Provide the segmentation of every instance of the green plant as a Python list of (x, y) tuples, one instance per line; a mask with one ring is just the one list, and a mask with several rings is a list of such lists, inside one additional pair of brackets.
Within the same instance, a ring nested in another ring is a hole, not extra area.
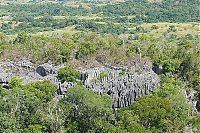
[(97, 79), (100, 80), (104, 78), (109, 76), (108, 73), (109, 72), (104, 71), (100, 73)]
[(70, 67), (65, 67), (61, 69), (58, 71), (58, 77), (60, 81), (61, 79), (61, 82), (65, 82), (66, 81), (71, 82), (75, 82), (77, 78), (78, 79), (80, 75), (80, 73), (78, 71)]

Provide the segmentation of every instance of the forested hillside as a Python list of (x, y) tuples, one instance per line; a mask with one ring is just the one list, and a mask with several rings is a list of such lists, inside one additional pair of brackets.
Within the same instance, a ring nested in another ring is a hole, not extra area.
[[(75, 26), (79, 30), (89, 29), (87, 30), (103, 33), (115, 33), (120, 34), (126, 32), (130, 32), (129, 28), (136, 27), (134, 26), (141, 23), (164, 22), (199, 22), (199, 11), (198, 7), (199, 1), (197, 0), (193, 0), (185, 2), (183, 1), (163, 1), (159, 3), (151, 3), (145, 0), (142, 1), (138, 0), (130, 1), (118, 4), (109, 4), (105, 6), (98, 6), (98, 4), (92, 4), (90, 5), (81, 3), (77, 4), (77, 7), (71, 6), (67, 6), (59, 3), (33, 4), (18, 5), (14, 4), (8, 5), (0, 5), (0, 9), (1, 11), (0, 16), (2, 16), (3, 23), (1, 26), (0, 30), (9, 33), (13, 33), (18, 32), (23, 30), (30, 32), (34, 32), (50, 30), (67, 27), (68, 26)], [(85, 16), (86, 19), (80, 19), (79, 20), (80, 16)], [(71, 16), (78, 16), (75, 18), (69, 16)], [(117, 26), (116, 23), (122, 24)], [(93, 15), (95, 17), (89, 17)]]
[(162, 132), (171, 133), (200, 133), (200, 56), (199, 17), (198, 0), (150, 0), (106, 1), (102, 0), (88, 1), (83, 0), (81, 1), (58, 1), (44, 2), (34, 1), (26, 2), (17, 1), (6, 4), (0, 4), (0, 133), (85, 133), (89, 132), (100, 133), (158, 133)]
[(198, 22), (199, 20), (199, 6), (198, 8), (199, 1), (197, 0), (183, 1), (175, 0), (177, 1), (172, 0), (168, 0), (160, 2), (156, 2), (150, 3), (146, 0), (132, 0), (123, 3), (111, 5), (104, 6), (98, 8), (97, 12), (103, 12), (104, 15), (111, 16), (123, 16), (134, 15), (134, 19), (128, 20), (131, 22), (158, 22), (162, 21), (173, 22)]

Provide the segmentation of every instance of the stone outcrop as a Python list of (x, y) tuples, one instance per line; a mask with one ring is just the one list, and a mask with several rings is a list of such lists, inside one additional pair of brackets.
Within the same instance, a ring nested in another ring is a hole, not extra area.
[[(152, 91), (159, 86), (159, 77), (152, 71), (150, 71), (142, 73), (133, 73), (135, 74), (125, 73), (124, 72), (124, 75), (122, 70), (114, 70), (107, 68), (96, 68), (92, 69), (86, 70), (81, 73), (81, 79), (82, 79), (85, 86), (90, 89), (100, 94), (107, 94), (112, 97), (113, 101), (113, 105), (115, 108), (126, 107), (130, 105), (136, 100), (140, 97), (147, 94)], [(98, 78), (101, 72), (107, 72), (108, 76), (101, 79)]]
[[(125, 107), (130, 105), (136, 100), (140, 97), (152, 91), (159, 86), (159, 79), (156, 73), (153, 72), (148, 65), (144, 63), (142, 68), (141, 66), (137, 70), (137, 65), (127, 69), (126, 67), (117, 67), (109, 65), (108, 64), (104, 66), (100, 67), (83, 70), (84, 69), (80, 70), (81, 76), (80, 74), (80, 79), (85, 87), (99, 94), (106, 94), (112, 97), (113, 101), (113, 107), (116, 108)], [(65, 66), (54, 66), (49, 63), (42, 64), (36, 67), (30, 62), (26, 60), (22, 60), (17, 62), (12, 61), (0, 62), (0, 86), (10, 89), (8, 83), (13, 76), (17, 76), (22, 78), (24, 84), (28, 83), (32, 81), (38, 81), (49, 80), (53, 83), (58, 86), (56, 97), (58, 98), (66, 95), (68, 88), (72, 88), (76, 85), (71, 82), (67, 82), (61, 83), (57, 78), (57, 73), (59, 69)], [(103, 73), (107, 73), (102, 76), (100, 75)]]
[[(34, 81), (38, 81), (49, 80), (53, 83), (57, 85), (61, 84), (57, 78), (57, 72), (59, 69), (65, 67), (63, 66), (54, 66), (48, 63), (43, 64), (37, 67), (34, 66), (31, 62), (24, 59), (23, 60), (17, 61), (8, 61), (0, 62), (0, 86), (4, 86), (3, 87), (8, 86), (8, 82), (10, 81), (12, 77), (16, 76), (21, 78), (24, 84)], [(9, 87), (5, 87), (7, 88)]]
[(65, 82), (61, 84), (62, 83), (59, 84), (57, 92), (58, 95), (66, 95), (68, 89), (71, 88), (75, 87), (75, 84), (73, 82), (69, 82), (65, 81)]
[(200, 102), (199, 104), (200, 101), (197, 99), (200, 99), (200, 95), (198, 91), (182, 89), (182, 93), (184, 94), (186, 98), (188, 103), (190, 104), (192, 108), (190, 109), (192, 109), (192, 113), (193, 115), (200, 111)]
[(155, 73), (159, 75), (162, 74), (163, 70), (162, 66), (160, 65), (154, 65), (152, 69)]
[(46, 63), (44, 64), (43, 64), (39, 66), (36, 68), (36, 72), (41, 76), (43, 77), (51, 74), (55, 74), (57, 70), (57, 69), (50, 64)]
[(9, 83), (8, 85), (9, 82), (8, 75), (4, 73), (0, 73), (0, 86), (1, 86), (5, 88), (9, 89)]

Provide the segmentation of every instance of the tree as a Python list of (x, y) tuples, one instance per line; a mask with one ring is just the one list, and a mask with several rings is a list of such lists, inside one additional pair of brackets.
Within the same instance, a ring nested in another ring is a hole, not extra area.
[(121, 110), (117, 111), (117, 117), (116, 115), (117, 122), (116, 126), (117, 126), (119, 131), (123, 132), (140, 133), (138, 132), (147, 133), (147, 131), (144, 126), (142, 126), (139, 122), (138, 124), (139, 118), (140, 117), (135, 114), (134, 113), (132, 110), (128, 109), (119, 109)]
[(46, 102), (51, 101), (51, 99), (55, 96), (57, 88), (54, 84), (51, 83), (51, 81), (39, 81), (31, 83), (30, 83), (27, 85), (26, 85), (24, 89), (30, 92), (33, 92), (37, 98), (39, 98), (41, 101)]
[(82, 132), (91, 132), (89, 131), (98, 132), (106, 132), (111, 129), (109, 128), (113, 127), (111, 123), (109, 123), (112, 117), (112, 110), (111, 105), (112, 107), (112, 102), (110, 98), (107, 96), (103, 96), (96, 94), (93, 92), (81, 86), (76, 86), (75, 88), (69, 89), (69, 90), (65, 98), (64, 98), (60, 101), (63, 108), (67, 106), (72, 108), (71, 112), (67, 113), (70, 114), (70, 115), (65, 123), (65, 127), (67, 131), (75, 132), (75, 131)]
[(78, 78), (79, 80), (80, 74), (77, 70), (76, 70), (70, 67), (65, 67), (63, 68), (58, 71), (58, 77), (60, 81), (61, 79), (61, 82), (65, 82), (66, 81), (71, 82), (75, 82)]
[(41, 20), (41, 21), (45, 22), (49, 22), (54, 20), (52, 16), (46, 15), (42, 17)]
[(72, 48), (69, 47), (71, 46), (65, 45), (61, 47), (61, 50), (62, 62), (65, 62), (69, 60), (70, 58), (70, 56), (72, 52), (71, 53), (72, 49)]
[(186, 87), (186, 86), (183, 82), (172, 77), (171, 78), (167, 77), (163, 77), (161, 81), (161, 87), (157, 90), (154, 93), (154, 95), (158, 96), (163, 99), (169, 100), (171, 104), (172, 109), (171, 110), (169, 113), (169, 118), (173, 124), (174, 126), (174, 130), (177, 131), (181, 129), (182, 128), (187, 125), (188, 121), (188, 115), (190, 111), (191, 113), (191, 107), (187, 102), (186, 96), (183, 94), (182, 89)]
[(38, 132), (38, 133), (42, 132), (46, 132), (48, 131), (46, 123), (44, 123), (43, 119), (45, 118), (43, 114), (48, 113), (49, 109), (46, 105), (50, 104), (55, 95), (56, 89), (56, 88), (53, 84), (48, 81), (30, 83), (25, 85), (22, 85), (20, 80), (16, 78), (13, 78), (10, 83), (11, 87), (10, 91), (3, 88), (0, 88), (0, 99), (1, 97), (0, 104), (0, 131), (7, 132), (17, 132), (15, 133), (22, 132)]
[(150, 128), (151, 129), (155, 128), (159, 130), (159, 129), (163, 131), (167, 131), (170, 129), (167, 129), (166, 125), (162, 122), (168, 120), (171, 116), (168, 114), (171, 112), (172, 108), (171, 102), (169, 100), (160, 98), (161, 97), (155, 96), (150, 95), (148, 96), (144, 96), (142, 97), (130, 107), (131, 110), (137, 115), (138, 115), (140, 123), (148, 129)]
[(42, 133), (43, 130), (41, 129), (45, 128), (43, 126), (39, 124), (34, 124), (36, 125), (29, 125), (28, 128), (24, 129), (24, 133)]
[(9, 87), (14, 88), (18, 87), (22, 87), (22, 79), (21, 79), (17, 77), (13, 77), (9, 83)]
[(20, 133), (20, 125), (17, 119), (15, 118), (17, 117), (12, 117), (11, 115), (6, 113), (0, 112), (0, 132), (4, 132), (7, 133), (11, 132)]
[(19, 33), (17, 37), (14, 41), (14, 44), (25, 44), (30, 40), (28, 35), (24, 32), (20, 33)]
[(79, 50), (77, 54), (78, 54), (78, 57), (83, 57), (88, 55), (93, 54), (95, 53), (97, 48), (96, 48), (95, 44), (89, 43), (90, 42), (86, 43), (88, 42), (81, 44), (80, 43), (80, 47)]

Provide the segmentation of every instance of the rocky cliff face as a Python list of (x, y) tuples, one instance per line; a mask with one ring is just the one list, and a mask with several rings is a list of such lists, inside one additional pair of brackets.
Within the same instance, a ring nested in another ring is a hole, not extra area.
[(24, 84), (28, 83), (32, 81), (38, 81), (47, 80), (51, 80), (53, 83), (58, 84), (57, 73), (58, 70), (64, 66), (54, 66), (47, 63), (35, 67), (30, 61), (26, 60), (22, 60), (20, 61), (8, 61), (0, 62), (0, 85), (3, 86), (3, 84), (7, 84), (11, 79), (12, 77), (16, 76), (21, 78)]
[[(144, 65), (143, 70), (142, 71), (138, 71), (133, 68), (134, 72), (128, 71), (122, 67), (119, 68), (110, 66), (105, 66), (83, 70), (80, 70), (81, 74), (80, 79), (85, 87), (100, 94), (106, 94), (112, 97), (113, 101), (113, 107), (116, 108), (125, 107), (130, 105), (136, 100), (140, 97), (147, 94), (155, 89), (159, 86), (159, 78), (156, 73), (155, 73)], [(64, 96), (69, 88), (74, 88), (75, 84), (68, 82), (61, 83), (57, 78), (57, 71), (64, 66), (54, 66), (48, 63), (43, 64), (35, 67), (33, 64), (26, 60), (21, 61), (17, 62), (10, 61), (6, 62), (0, 62), (0, 85), (4, 87), (9, 89), (9, 84), (8, 86), (9, 80), (14, 76), (20, 76), (25, 84), (31, 81), (36, 81), (49, 80), (58, 86), (56, 97)]]
[[(115, 70), (107, 68), (98, 68), (100, 69), (94, 68), (96, 69), (90, 69), (83, 72), (82, 71), (81, 77), (84, 82), (84, 85), (88, 88), (100, 94), (107, 94), (112, 97), (113, 101), (113, 107), (118, 108), (122, 107), (126, 107), (130, 105), (136, 100), (140, 97), (147, 94), (155, 89), (159, 86), (159, 77), (152, 71), (145, 71), (142, 73), (135, 73), (133, 74), (124, 72), (123, 70)], [(107, 73), (107, 76), (100, 78), (99, 78), (102, 72)]]

